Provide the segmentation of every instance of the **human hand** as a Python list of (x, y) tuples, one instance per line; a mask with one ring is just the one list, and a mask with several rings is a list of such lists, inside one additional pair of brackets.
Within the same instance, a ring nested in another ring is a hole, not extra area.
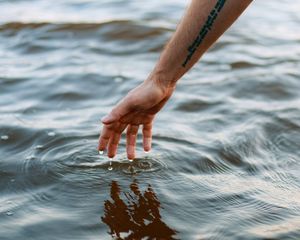
[(153, 121), (157, 112), (163, 107), (174, 91), (175, 87), (166, 87), (156, 81), (151, 80), (147, 80), (140, 85), (129, 92), (112, 110), (109, 114), (102, 119), (102, 123), (104, 124), (99, 140), (98, 150), (103, 151), (107, 149), (107, 153), (108, 157), (112, 158), (116, 155), (119, 142), (120, 141), (122, 132), (126, 129), (126, 150), (128, 159), (135, 159), (135, 154), (136, 140), (138, 132), (139, 126), (142, 125), (144, 151), (151, 151), (152, 133), (152, 129)]

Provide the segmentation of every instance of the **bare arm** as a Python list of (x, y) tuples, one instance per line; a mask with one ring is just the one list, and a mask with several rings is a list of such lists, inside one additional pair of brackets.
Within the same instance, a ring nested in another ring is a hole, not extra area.
[(252, 1), (250, 0), (193, 0), (186, 12), (175, 33), (165, 48), (152, 74), (168, 85), (172, 85), (176, 83), (198, 60), (208, 49), (235, 21)]
[(140, 124), (143, 128), (143, 140), (144, 150), (148, 152), (151, 148), (152, 133), (152, 125), (156, 114), (164, 105), (171, 96), (175, 88), (177, 82), (198, 60), (208, 49), (231, 25), (241, 14), (252, 1), (250, 0), (192, 0), (183, 18), (177, 28), (175, 33), (164, 49), (155, 67), (147, 79), (140, 85), (128, 93), (112, 110), (109, 114), (102, 119), (104, 126), (99, 141), (98, 149), (102, 151), (108, 148), (108, 156), (112, 157), (116, 155), (118, 144), (122, 133), (126, 128), (127, 148), (127, 155), (129, 159), (133, 159), (135, 155), (136, 138)]

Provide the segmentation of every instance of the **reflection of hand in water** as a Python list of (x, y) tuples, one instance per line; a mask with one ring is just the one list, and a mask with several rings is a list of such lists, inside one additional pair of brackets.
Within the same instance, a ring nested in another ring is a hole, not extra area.
[(117, 182), (113, 181), (111, 185), (111, 197), (113, 201), (107, 200), (104, 205), (105, 211), (102, 221), (107, 224), (110, 229), (110, 233), (112, 237), (116, 237), (119, 239), (143, 239), (141, 238), (150, 239), (176, 239), (171, 236), (176, 235), (176, 231), (168, 227), (162, 220), (159, 210), (160, 204), (151, 186), (148, 187), (143, 194), (139, 189), (137, 183), (132, 183), (130, 186), (131, 192), (123, 193), (127, 201), (123, 201), (120, 196), (121, 190)]

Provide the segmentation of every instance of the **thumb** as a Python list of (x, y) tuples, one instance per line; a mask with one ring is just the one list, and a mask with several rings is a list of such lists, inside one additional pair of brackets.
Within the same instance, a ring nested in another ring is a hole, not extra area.
[(116, 121), (117, 121), (124, 116), (129, 112), (130, 106), (128, 102), (124, 99), (114, 107), (110, 113), (102, 118), (101, 120), (103, 124), (110, 124)]
[(107, 115), (102, 118), (101, 121), (103, 124), (109, 124), (113, 122), (118, 120), (118, 118), (113, 115), (111, 113)]

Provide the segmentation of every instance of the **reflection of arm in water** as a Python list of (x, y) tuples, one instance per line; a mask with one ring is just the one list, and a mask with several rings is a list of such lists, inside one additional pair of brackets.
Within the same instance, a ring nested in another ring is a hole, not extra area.
[(176, 83), (198, 60), (208, 49), (226, 30), (239, 16), (251, 2), (251, 0), (216, 0), (212, 1), (202, 0), (192, 0), (192, 1), (183, 18), (178, 26), (174, 35), (166, 46), (159, 59), (154, 69), (147, 79), (140, 85), (128, 93), (112, 110), (109, 114), (102, 119), (104, 126), (99, 141), (99, 150), (104, 150), (108, 146), (108, 156), (111, 157), (115, 156), (120, 138), (122, 132), (127, 128), (127, 154), (129, 159), (133, 159), (135, 155), (136, 136), (140, 125), (143, 125), (143, 143), (145, 151), (149, 151), (151, 147), (152, 133), (151, 135), (152, 125), (155, 115), (164, 105), (173, 93)]

